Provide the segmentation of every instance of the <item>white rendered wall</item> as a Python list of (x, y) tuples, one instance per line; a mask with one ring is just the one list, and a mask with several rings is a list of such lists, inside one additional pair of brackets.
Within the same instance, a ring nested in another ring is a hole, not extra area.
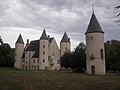
[[(88, 74), (92, 74), (91, 70), (91, 66), (95, 66), (95, 74), (98, 75), (104, 75), (106, 73), (105, 66), (105, 56), (104, 41), (104, 34), (102, 33), (89, 33), (87, 34), (86, 35), (86, 57), (87, 63), (86, 61), (87, 65), (87, 72)], [(103, 58), (102, 60), (101, 55), (100, 50), (103, 49)], [(94, 56), (94, 60), (90, 60), (91, 54), (95, 55)]]
[(54, 63), (54, 65), (49, 67), (51, 68), (49, 69), (54, 70), (59, 70), (60, 68), (60, 63), (57, 62), (60, 60), (60, 52), (57, 44), (54, 38), (50, 44), (50, 48), (49, 51), (50, 49), (49, 53), (49, 57), (50, 55), (52, 59), (52, 63)]
[[(60, 52), (61, 56), (66, 52), (69, 51), (71, 51), (71, 43), (65, 42), (61, 42), (60, 45)], [(66, 47), (67, 47), (67, 51), (66, 51)]]
[(24, 44), (16, 43), (15, 46), (15, 57), (14, 68), (21, 69), (22, 69), (22, 57), (24, 50)]
[(33, 51), (25, 51), (25, 65), (24, 63), (25, 67), (24, 69), (27, 70), (31, 70), (30, 65), (31, 67), (32, 56), (33, 56), (35, 52)]
[(40, 70), (40, 64), (38, 60), (40, 59), (36, 58), (32, 58), (30, 64), (30, 70)]

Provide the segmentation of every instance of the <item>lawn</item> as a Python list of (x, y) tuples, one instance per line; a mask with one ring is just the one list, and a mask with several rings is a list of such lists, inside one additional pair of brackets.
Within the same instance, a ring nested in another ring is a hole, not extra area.
[(118, 73), (107, 73), (106, 75), (102, 76), (88, 75), (84, 73), (72, 73), (68, 71), (25, 71), (15, 70), (11, 68), (0, 68), (0, 90), (120, 90), (120, 74)]

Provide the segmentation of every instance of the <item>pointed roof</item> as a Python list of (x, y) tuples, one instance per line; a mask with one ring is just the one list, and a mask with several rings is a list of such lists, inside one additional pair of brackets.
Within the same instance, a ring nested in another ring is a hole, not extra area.
[(102, 29), (94, 13), (94, 10), (90, 21), (86, 32), (85, 34), (97, 32), (101, 33), (105, 33), (102, 31)]
[(48, 40), (48, 38), (45, 30), (44, 28), (41, 38), (40, 36), (40, 40)]
[(68, 38), (67, 34), (65, 33), (67, 32), (65, 32), (62, 38), (61, 42), (69, 42), (70, 44), (70, 38)]
[(32, 57), (33, 58), (39, 58), (39, 40), (33, 40), (35, 41), (31, 41), (29, 45), (25, 50), (26, 51), (34, 51), (35, 52)]
[(24, 44), (23, 38), (22, 38), (21, 34), (20, 34), (16, 42), (17, 43)]

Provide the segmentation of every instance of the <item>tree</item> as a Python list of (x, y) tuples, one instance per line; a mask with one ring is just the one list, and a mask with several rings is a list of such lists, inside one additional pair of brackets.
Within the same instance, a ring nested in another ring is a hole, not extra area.
[[(120, 5), (113, 8), (118, 11), (119, 10), (120, 10)], [(120, 11), (116, 14), (116, 18), (120, 17)], [(115, 21), (116, 23), (120, 24), (120, 19), (119, 19)]]
[(61, 66), (66, 68), (70, 68), (75, 72), (81, 72), (85, 71), (86, 64), (85, 60), (86, 62), (85, 48), (85, 44), (84, 43), (80, 43), (75, 49), (73, 52), (70, 52), (66, 53), (60, 58)]
[(73, 53), (73, 58), (75, 66), (75, 68), (72, 68), (76, 70), (74, 71), (80, 71), (81, 72), (85, 71), (86, 65), (86, 56), (85, 51), (86, 49), (84, 48), (86, 48), (84, 43), (83, 42), (78, 45)]
[(105, 43), (106, 53), (106, 62), (107, 70), (113, 70), (114, 72), (119, 71), (120, 71), (120, 41), (114, 40), (110, 40), (112, 41), (108, 41)]
[(5, 43), (4, 42), (1, 46), (0, 44), (0, 66), (7, 67), (13, 67), (14, 63), (15, 50), (12, 48), (11, 48), (9, 44)]
[(72, 58), (72, 53), (70, 52), (66, 52), (65, 54), (61, 56), (60, 61), (61, 67), (69, 68), (70, 67), (70, 63)]

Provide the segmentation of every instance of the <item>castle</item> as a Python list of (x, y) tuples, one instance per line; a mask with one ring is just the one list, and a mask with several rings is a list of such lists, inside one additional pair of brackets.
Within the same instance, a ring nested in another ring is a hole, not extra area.
[(49, 37), (51, 36), (47, 35), (45, 29), (44, 29), (41, 37), (40, 38), (40, 39), (32, 41), (31, 40), (30, 44), (28, 39), (26, 44), (24, 48), (24, 42), (22, 38), (21, 33), (19, 36), (15, 44), (15, 55), (16, 53), (15, 58), (14, 67), (18, 69), (25, 70), (59, 70), (60, 68), (60, 56), (62, 56), (65, 52), (69, 52), (71, 47), (70, 38), (69, 39), (66, 33), (66, 31), (64, 34), (60, 43), (60, 50), (59, 48), (54, 37)]
[[(59, 63), (60, 56), (62, 56), (65, 52), (70, 51), (71, 44), (69, 39), (66, 33), (64, 35), (60, 43), (60, 51), (59, 49), (56, 42), (54, 38), (50, 38), (50, 36), (47, 36), (45, 30), (44, 30), (42, 35), (40, 39), (39, 40), (31, 41), (30, 44), (28, 40), (24, 49), (24, 43), (22, 38), (21, 35), (19, 37), (16, 43), (16, 49), (15, 64), (15, 68), (26, 70), (39, 70), (43, 69), (54, 70), (59, 70), (60, 68), (60, 61)], [(103, 32), (101, 27), (93, 11), (91, 19), (88, 26), (87, 30), (85, 34), (86, 38), (86, 68), (87, 68), (86, 72), (89, 74), (99, 75), (103, 75), (106, 73), (105, 66), (105, 57), (104, 40), (104, 32)]]

